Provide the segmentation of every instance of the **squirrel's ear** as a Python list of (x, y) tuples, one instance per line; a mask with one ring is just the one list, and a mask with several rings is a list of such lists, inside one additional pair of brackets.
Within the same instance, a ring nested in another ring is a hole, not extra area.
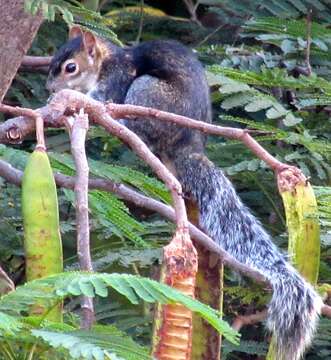
[(83, 41), (84, 47), (88, 54), (92, 57), (94, 57), (96, 53), (97, 44), (97, 40), (95, 36), (92, 32), (88, 31), (84, 31), (83, 34)]
[(75, 25), (71, 27), (70, 26), (68, 37), (70, 39), (72, 39), (83, 35), (82, 29), (79, 26)]

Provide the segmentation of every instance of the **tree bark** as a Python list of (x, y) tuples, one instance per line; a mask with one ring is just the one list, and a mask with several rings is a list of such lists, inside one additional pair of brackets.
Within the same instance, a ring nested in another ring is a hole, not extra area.
[(24, 56), (30, 47), (33, 40), (43, 20), (41, 15), (32, 16), (24, 11), (24, 0), (0, 0), (0, 6), (2, 17), (0, 24), (0, 101), (1, 103), (11, 84)]

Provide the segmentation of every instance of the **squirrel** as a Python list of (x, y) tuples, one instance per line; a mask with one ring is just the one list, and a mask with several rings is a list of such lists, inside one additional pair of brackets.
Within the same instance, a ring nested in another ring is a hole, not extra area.
[[(318, 322), (322, 301), (311, 285), (302, 278), (294, 267), (287, 262), (285, 257), (272, 241), (270, 236), (239, 198), (232, 184), (225, 176), (204, 154), (206, 136), (200, 132), (173, 124), (146, 119), (124, 120), (125, 125), (137, 134), (168, 167), (180, 181), (184, 191), (199, 207), (199, 227), (224, 249), (239, 261), (262, 273), (272, 285), (273, 295), (268, 307), (267, 328), (274, 333), (277, 360), (296, 360), (301, 358), (305, 350), (310, 344)], [(92, 32), (82, 31), (80, 27), (74, 25), (69, 32), (69, 40), (55, 54), (51, 62), (47, 84), (50, 93), (67, 88), (80, 91), (101, 102), (125, 103), (155, 108), (185, 116), (202, 121), (211, 122), (212, 116), (209, 90), (203, 67), (193, 52), (182, 44), (171, 40), (156, 40), (144, 42), (135, 46), (123, 48), (96, 36)]]

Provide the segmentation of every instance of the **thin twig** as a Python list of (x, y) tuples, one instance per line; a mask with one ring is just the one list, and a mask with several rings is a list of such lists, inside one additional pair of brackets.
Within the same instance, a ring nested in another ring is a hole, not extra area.
[(9, 292), (15, 290), (15, 285), (8, 275), (3, 269), (0, 265), (0, 295), (4, 295), (4, 294)]
[[(88, 212), (88, 181), (89, 171), (85, 148), (85, 142), (88, 129), (88, 116), (81, 110), (78, 115), (76, 113), (70, 135), (71, 143), (71, 151), (74, 159), (76, 170), (76, 180), (74, 188), (75, 194), (76, 221), (77, 235), (77, 253), (81, 270), (86, 271), (93, 271), (90, 249), (89, 215)], [(90, 329), (95, 319), (94, 313), (93, 300), (85, 295), (82, 299), (82, 316), (81, 327), (84, 329)]]
[(194, 0), (183, 0), (184, 3), (190, 15), (191, 20), (200, 26), (201, 26), (201, 22), (198, 19), (197, 14), (197, 10), (200, 4), (200, 1), (198, 0), (197, 1), (195, 4), (193, 1)]
[(267, 310), (263, 310), (263, 311), (248, 315), (238, 315), (234, 320), (232, 324), (232, 328), (238, 331), (240, 331), (243, 326), (252, 325), (262, 321), (267, 318)]
[(312, 70), (310, 62), (310, 58), (311, 42), (311, 37), (312, 19), (312, 9), (309, 9), (307, 15), (306, 21), (307, 25), (307, 41), (305, 59), (308, 76), (309, 76), (312, 74)]
[(154, 119), (157, 121), (162, 121), (171, 122), (184, 127), (195, 129), (207, 134), (220, 136), (241, 141), (259, 158), (264, 161), (274, 170), (281, 170), (285, 167), (288, 168), (289, 166), (282, 163), (265, 150), (257, 141), (252, 138), (247, 130), (229, 127), (223, 127), (200, 121), (195, 120), (184, 116), (146, 107), (124, 104), (115, 104), (111, 103), (106, 105), (109, 112), (112, 117), (118, 119), (125, 118), (135, 120), (139, 117)]
[(197, 47), (201, 46), (207, 41), (220, 30), (224, 27), (225, 27), (226, 24), (221, 24), (218, 26), (212, 31), (203, 38), (196, 46)]
[(43, 118), (39, 115), (37, 115), (36, 120), (36, 141), (37, 139), (36, 149), (40, 149), (46, 151), (45, 137), (44, 134), (44, 123)]
[(331, 306), (324, 304), (321, 309), (321, 313), (322, 315), (331, 319)]
[(141, 0), (140, 3), (140, 15), (138, 31), (136, 38), (135, 43), (139, 44), (139, 43), (141, 39), (143, 29), (144, 19), (144, 0)]

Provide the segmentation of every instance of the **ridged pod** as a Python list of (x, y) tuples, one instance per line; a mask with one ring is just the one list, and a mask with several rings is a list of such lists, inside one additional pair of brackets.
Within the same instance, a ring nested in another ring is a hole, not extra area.
[[(313, 190), (311, 186), (308, 182), (301, 182), (292, 189), (280, 189), (286, 216), (286, 221), (288, 233), (288, 252), (292, 263), (303, 277), (313, 285), (316, 285), (318, 279), (320, 262), (320, 229), (318, 219), (318, 211), (317, 204)], [(267, 360), (277, 360), (274, 339), (272, 339), (267, 356)]]
[[(59, 216), (56, 186), (53, 174), (47, 154), (45, 150), (37, 148), (31, 155), (27, 163), (24, 173), (22, 184), (22, 210), (24, 230), (24, 244), (26, 259), (26, 277), (28, 281), (48, 276), (49, 275), (59, 273), (63, 271), (63, 264), (62, 247), (59, 224)], [(53, 320), (61, 320), (61, 309), (56, 309), (47, 317)], [(35, 307), (33, 313), (38, 312)], [(39, 313), (44, 311), (40, 308)]]
[[(154, 318), (154, 325), (152, 343), (152, 352), (154, 357), (159, 360), (190, 360), (192, 348), (192, 312), (182, 305), (175, 303), (176, 304), (162, 305), (158, 304)], [(161, 281), (171, 286), (180, 291), (187, 296), (194, 297), (197, 268), (197, 254), (188, 234), (177, 231), (169, 245), (164, 248), (164, 256), (161, 271)]]
[(320, 229), (318, 219), (318, 209), (312, 186), (308, 183), (302, 184), (296, 186), (294, 191), (285, 191), (281, 193), (285, 209), (287, 226), (289, 235), (289, 242), (288, 251), (291, 257), (292, 263), (305, 278), (305, 279), (315, 286), (318, 278), (320, 261)]

